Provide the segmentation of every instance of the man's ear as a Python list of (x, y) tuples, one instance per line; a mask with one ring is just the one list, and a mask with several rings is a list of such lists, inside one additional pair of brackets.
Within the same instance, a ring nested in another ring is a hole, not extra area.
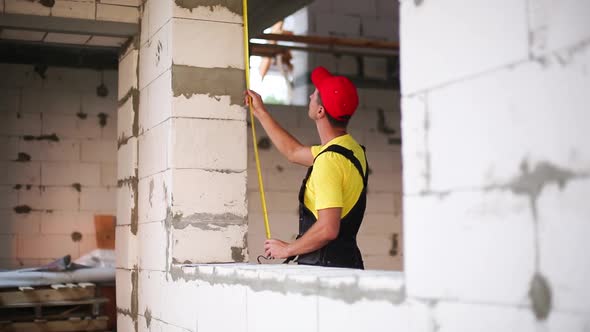
[(317, 113), (318, 119), (320, 119), (326, 116), (325, 111), (325, 109), (323, 105), (319, 105)]

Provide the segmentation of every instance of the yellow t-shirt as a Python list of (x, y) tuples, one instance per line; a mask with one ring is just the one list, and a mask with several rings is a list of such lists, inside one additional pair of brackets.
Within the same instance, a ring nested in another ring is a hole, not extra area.
[[(355, 205), (363, 189), (363, 179), (354, 165), (345, 157), (340, 154), (333, 152), (327, 152), (316, 158), (314, 162), (312, 172), (306, 184), (306, 189), (304, 195), (304, 204), (314, 215), (317, 219), (318, 215), (317, 210), (328, 208), (342, 207), (342, 212), (341, 217), (346, 216)], [(336, 138), (322, 146), (312, 146), (311, 149), (314, 158), (321, 152), (329, 146), (336, 144), (353, 151), (354, 155), (359, 161), (362, 167), (364, 173), (366, 173), (366, 163), (365, 154), (361, 146), (356, 142), (352, 136), (347, 134)]]

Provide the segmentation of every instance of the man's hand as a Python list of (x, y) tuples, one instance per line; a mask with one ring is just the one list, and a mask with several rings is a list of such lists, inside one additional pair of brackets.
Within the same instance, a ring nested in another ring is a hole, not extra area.
[(266, 114), (267, 110), (265, 108), (264, 104), (260, 95), (252, 90), (246, 90), (244, 94), (244, 104), (247, 105), (251, 105), (252, 107), (253, 114), (258, 118), (262, 115)]
[(288, 258), (290, 255), (288, 251), (288, 247), (289, 243), (276, 239), (269, 239), (265, 241), (264, 245), (265, 253), (265, 257), (269, 258), (282, 259)]

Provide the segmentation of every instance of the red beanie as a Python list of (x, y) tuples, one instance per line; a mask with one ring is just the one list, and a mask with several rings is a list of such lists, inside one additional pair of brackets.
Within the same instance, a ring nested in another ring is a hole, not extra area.
[(334, 118), (340, 121), (348, 119), (353, 115), (358, 105), (359, 101), (356, 87), (354, 85), (349, 79), (343, 76), (335, 76), (330, 73), (323, 67), (319, 66), (312, 71), (311, 79), (316, 88), (318, 89), (323, 105), (328, 113)]

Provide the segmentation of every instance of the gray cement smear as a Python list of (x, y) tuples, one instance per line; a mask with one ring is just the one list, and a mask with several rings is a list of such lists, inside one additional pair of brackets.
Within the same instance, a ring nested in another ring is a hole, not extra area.
[(245, 248), (243, 247), (238, 247), (232, 246), (231, 249), (232, 254), (231, 256), (233, 261), (236, 262), (245, 262), (246, 260), (244, 252)]
[(130, 317), (134, 323), (134, 331), (137, 332), (138, 330), (138, 290), (139, 270), (137, 265), (135, 265), (131, 271), (131, 283), (132, 289), (131, 294), (130, 309), (123, 309), (117, 306), (117, 314), (124, 315)]
[(138, 289), (139, 274), (138, 267), (136, 264), (131, 272), (131, 282), (132, 286), (131, 299), (131, 306), (130, 311), (131, 317), (134, 322), (135, 331), (138, 332), (138, 301), (139, 293), (138, 295), (139, 287)]
[(226, 8), (231, 12), (237, 15), (242, 16), (243, 8), (242, 4), (242, 0), (224, 0), (226, 1), (218, 0), (174, 0), (177, 6), (182, 8), (189, 9), (192, 13), (192, 10), (198, 7), (209, 7), (210, 10), (213, 11), (215, 6), (220, 6)]
[(532, 309), (535, 315), (538, 320), (546, 320), (551, 312), (552, 308), (552, 292), (549, 284), (547, 280), (541, 275), (537, 273), (533, 277), (530, 287), (529, 294), (528, 294), (532, 304)]
[(537, 220), (538, 214), (536, 202), (540, 194), (545, 186), (551, 184), (556, 183), (561, 190), (566, 186), (569, 181), (575, 178), (586, 176), (582, 174), (577, 174), (571, 171), (556, 166), (548, 162), (539, 162), (531, 172), (529, 169), (528, 163), (525, 159), (521, 165), (521, 174), (508, 183), (507, 186), (510, 190), (516, 194), (529, 196), (532, 205), (533, 217)]
[(245, 73), (243, 69), (230, 68), (203, 68), (172, 64), (172, 85), (173, 95), (176, 97), (183, 95), (188, 99), (193, 95), (198, 94), (207, 95), (211, 97), (230, 96), (230, 104), (243, 106), (243, 93), (245, 89)]
[(130, 230), (133, 235), (137, 235), (138, 225), (138, 170), (136, 167), (135, 171), (135, 175), (118, 181), (117, 184), (119, 188), (125, 185), (130, 187), (133, 198), (133, 205), (131, 209), (131, 214), (130, 226), (131, 224)]
[(208, 231), (216, 231), (224, 229), (231, 225), (244, 225), (246, 222), (246, 217), (230, 213), (213, 214), (209, 213), (195, 213), (184, 217), (182, 213), (176, 213), (171, 216), (171, 226), (175, 229), (183, 229), (189, 226)]
[(153, 178), (151, 178), (149, 184), (149, 203), (151, 207), (152, 205), (153, 193), (154, 187), (154, 183)]
[(359, 278), (355, 275), (355, 282), (351, 284), (343, 283), (337, 286), (331, 285), (318, 276), (314, 282), (292, 280), (290, 277), (275, 279), (267, 279), (240, 277), (236, 271), (230, 274), (225, 274), (221, 275), (217, 274), (202, 273), (197, 269), (195, 272), (187, 273), (183, 271), (181, 266), (175, 265), (170, 267), (170, 274), (173, 281), (183, 280), (186, 281), (201, 281), (211, 285), (236, 286), (243, 286), (248, 288), (255, 292), (269, 291), (286, 295), (293, 294), (308, 296), (315, 296), (326, 297), (351, 304), (362, 300), (375, 301), (384, 301), (394, 305), (402, 305), (406, 300), (406, 295), (405, 286), (395, 290), (389, 289), (373, 289), (369, 290), (361, 289), (358, 285)]
[(117, 145), (118, 149), (123, 145), (127, 144), (127, 143), (131, 137), (139, 137), (139, 107), (140, 93), (137, 88), (130, 88), (128, 92), (119, 100), (118, 105), (120, 109), (130, 98), (132, 101), (132, 108), (134, 113), (131, 136), (125, 136), (123, 133), (117, 140)]
[(171, 239), (172, 235), (171, 232), (174, 218), (182, 217), (177, 215), (173, 215), (172, 211), (170, 206), (167, 206), (166, 218), (164, 221), (164, 227), (166, 234), (166, 249), (165, 256), (166, 280), (168, 280), (168, 276), (170, 272), (170, 268), (173, 263), (171, 260), (170, 256), (172, 248), (171, 243)]
[(429, 142), (430, 119), (429, 118), (429, 107), (427, 97), (426, 95), (423, 95), (421, 99), (423, 100), (424, 106), (424, 124), (423, 122), (424, 130), (424, 140), (425, 154), (424, 158), (425, 166), (425, 171), (423, 175), (425, 179), (425, 190), (428, 191), (430, 190), (431, 180), (431, 158)]
[(152, 316), (151, 311), (146, 306), (146, 309), (144, 315), (146, 321), (146, 325), (149, 330), (151, 322)]

